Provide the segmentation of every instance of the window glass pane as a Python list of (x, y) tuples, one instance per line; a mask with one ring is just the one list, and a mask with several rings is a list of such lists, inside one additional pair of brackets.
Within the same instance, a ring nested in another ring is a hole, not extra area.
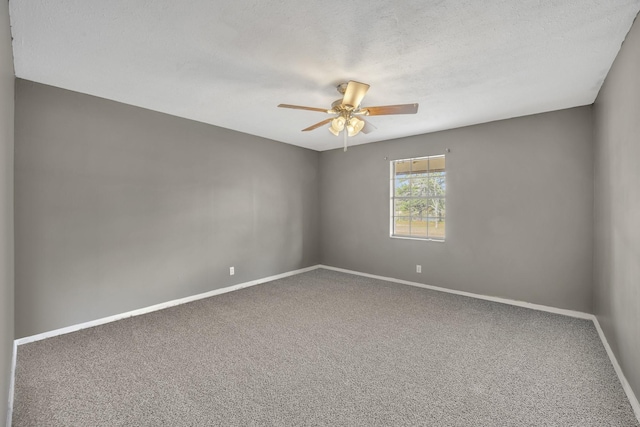
[(412, 175), (417, 176), (426, 176), (426, 175), (428, 171), (428, 159), (424, 158), (426, 159), (416, 159), (412, 160), (411, 165), (411, 171)]
[(434, 172), (443, 171), (445, 170), (445, 157), (443, 156), (439, 156), (435, 157), (430, 157), (429, 160), (429, 168), (430, 172)]
[(426, 177), (412, 177), (411, 182), (411, 196), (420, 196), (425, 197), (428, 193), (429, 179)]
[(409, 199), (410, 212), (412, 217), (422, 217), (427, 215), (428, 203), (428, 199), (424, 198)]
[(397, 196), (409, 196), (411, 191), (410, 180), (407, 176), (403, 178), (396, 178), (394, 182), (394, 194)]
[(394, 216), (397, 217), (407, 216), (411, 215), (411, 199), (395, 199), (394, 202)]
[(430, 174), (427, 179), (426, 184), (428, 191), (428, 195), (445, 196), (445, 180), (444, 176)]
[(394, 235), (409, 236), (410, 234), (410, 222), (411, 222), (409, 217), (395, 217), (394, 220)]
[(446, 202), (444, 198), (432, 198), (428, 200), (428, 215), (431, 217), (442, 217), (446, 216)]
[(409, 160), (403, 160), (401, 161), (396, 161), (394, 167), (394, 175), (397, 177), (407, 176), (410, 174), (411, 164)]
[(426, 218), (416, 216), (411, 218), (411, 237), (418, 237), (427, 238), (427, 223)]
[(443, 217), (442, 219), (436, 218), (428, 218), (428, 237), (434, 239), (445, 239), (445, 221)]

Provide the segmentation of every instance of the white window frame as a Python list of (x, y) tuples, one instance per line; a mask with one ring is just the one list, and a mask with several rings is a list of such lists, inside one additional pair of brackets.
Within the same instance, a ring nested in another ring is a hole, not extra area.
[[(438, 242), (445, 243), (446, 235), (446, 215), (445, 218), (445, 236), (441, 239), (439, 238), (414, 236), (398, 234), (399, 235), (394, 234), (395, 207), (393, 202), (397, 199), (394, 192), (395, 184), (395, 165), (399, 162), (412, 162), (417, 160), (421, 160), (439, 158), (446, 158), (445, 154), (437, 154), (435, 155), (398, 159), (390, 161), (390, 213), (389, 218), (390, 234), (390, 238)], [(446, 201), (446, 159), (445, 162), (445, 192), (443, 196), (436, 196)], [(435, 197), (431, 195), (429, 196), (425, 196), (426, 199)], [(417, 197), (407, 197), (410, 198), (419, 198)]]

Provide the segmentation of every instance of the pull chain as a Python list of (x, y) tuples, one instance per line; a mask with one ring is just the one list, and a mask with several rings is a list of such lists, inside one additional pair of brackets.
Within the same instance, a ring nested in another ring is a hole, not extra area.
[(344, 135), (344, 152), (348, 151), (347, 150), (347, 130), (346, 127), (343, 131)]

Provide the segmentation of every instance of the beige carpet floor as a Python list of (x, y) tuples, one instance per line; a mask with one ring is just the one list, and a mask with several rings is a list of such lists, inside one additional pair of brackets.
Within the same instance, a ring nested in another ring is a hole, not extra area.
[(320, 269), (314, 271), (203, 300), (45, 340), (18, 346), (13, 425), (18, 426), (273, 426), (387, 426), (410, 425), (455, 426), (639, 426), (592, 322)]

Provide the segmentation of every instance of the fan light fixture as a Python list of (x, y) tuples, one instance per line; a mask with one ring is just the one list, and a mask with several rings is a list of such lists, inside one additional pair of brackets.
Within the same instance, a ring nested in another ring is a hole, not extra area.
[(330, 109), (287, 104), (279, 104), (277, 107), (320, 112), (336, 116), (322, 121), (301, 130), (306, 132), (313, 130), (330, 123), (329, 130), (334, 136), (339, 136), (340, 132), (344, 131), (344, 150), (347, 151), (347, 137), (357, 136), (361, 131), (365, 134), (375, 130), (375, 126), (365, 120), (363, 116), (373, 116), (403, 114), (416, 114), (418, 109), (418, 103), (367, 107), (361, 107), (361, 102), (369, 88), (368, 84), (352, 81), (342, 83), (337, 86), (338, 91), (343, 97), (333, 102)]
[(344, 117), (340, 116), (335, 118), (331, 121), (331, 125), (328, 130), (336, 136), (338, 136), (340, 132), (344, 129), (346, 121)]
[(346, 131), (349, 137), (354, 137), (364, 128), (365, 124), (364, 120), (354, 116), (349, 118), (348, 120), (343, 116), (339, 116), (331, 120), (331, 125), (328, 129), (333, 135), (338, 136), (346, 127)]
[(347, 127), (348, 137), (352, 137), (356, 135), (361, 131), (365, 124), (363, 120), (358, 118), (359, 117), (351, 117), (349, 120)]

